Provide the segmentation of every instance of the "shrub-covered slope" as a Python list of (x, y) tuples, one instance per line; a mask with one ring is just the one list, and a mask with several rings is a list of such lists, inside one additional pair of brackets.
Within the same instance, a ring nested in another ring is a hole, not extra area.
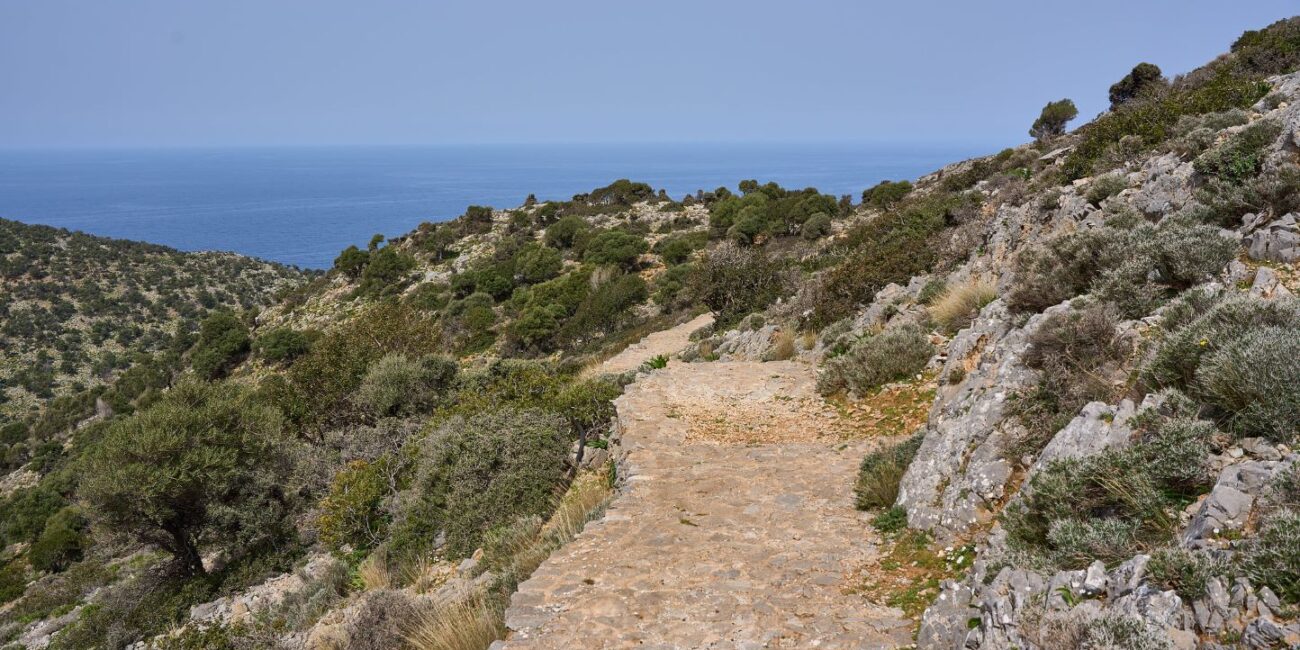
[(103, 383), (131, 365), (137, 355), (157, 353), (175, 346), (175, 336), (188, 336), (199, 320), (214, 310), (260, 309), (274, 303), (279, 293), (307, 279), (305, 273), (286, 267), (227, 253), (186, 253), (155, 245), (97, 237), (76, 232), (0, 219), (0, 392), (0, 412), (18, 418), (55, 396)]

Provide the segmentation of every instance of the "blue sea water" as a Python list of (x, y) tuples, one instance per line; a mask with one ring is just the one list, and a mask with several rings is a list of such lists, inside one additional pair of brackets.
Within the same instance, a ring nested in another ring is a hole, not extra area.
[(268, 148), (111, 151), (0, 151), (0, 217), (85, 231), (93, 234), (159, 243), (184, 250), (227, 250), (308, 268), (326, 268), (347, 244), (364, 245), (375, 232), (391, 236), (407, 233), (421, 222), (453, 219), (471, 204), (516, 207), (532, 192), (542, 199), (565, 199), (624, 177), (666, 189), (674, 198), (751, 178), (795, 188), (816, 187), (826, 193), (857, 195), (880, 180), (914, 178), (950, 162), (988, 151), (974, 149), (840, 144), (780, 145), (668, 144), (662, 145), (518, 145), (415, 147)]

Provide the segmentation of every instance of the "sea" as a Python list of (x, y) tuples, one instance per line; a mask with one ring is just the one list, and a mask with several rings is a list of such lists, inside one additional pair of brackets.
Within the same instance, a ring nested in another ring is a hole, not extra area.
[(911, 179), (958, 160), (994, 151), (994, 147), (878, 144), (691, 144), (609, 144), (252, 148), (209, 149), (0, 151), (0, 217), (114, 237), (152, 242), (188, 251), (225, 250), (305, 268), (328, 268), (341, 250), (351, 244), (362, 246), (375, 234), (394, 236), (408, 232), (422, 222), (453, 219), (469, 205), (518, 207), (531, 192), (541, 200), (565, 200), (624, 177), (649, 184), (677, 198), (700, 189), (733, 188), (742, 180), (774, 181), (788, 188), (814, 187), (829, 194), (855, 196), (881, 180)]

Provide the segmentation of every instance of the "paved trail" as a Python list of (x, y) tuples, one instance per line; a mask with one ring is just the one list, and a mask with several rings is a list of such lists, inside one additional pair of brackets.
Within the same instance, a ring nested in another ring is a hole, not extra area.
[(867, 564), (876, 553), (875, 536), (864, 515), (851, 508), (851, 484), (859, 461), (870, 442), (850, 423), (842, 420), (815, 395), (813, 369), (795, 362), (673, 363), (632, 385), (617, 402), (627, 484), (605, 516), (545, 562), (513, 597), (506, 618), (513, 635), (503, 646), (522, 649), (655, 648), (890, 648), (911, 644), (911, 625), (898, 610), (872, 605), (853, 592), (850, 572)]

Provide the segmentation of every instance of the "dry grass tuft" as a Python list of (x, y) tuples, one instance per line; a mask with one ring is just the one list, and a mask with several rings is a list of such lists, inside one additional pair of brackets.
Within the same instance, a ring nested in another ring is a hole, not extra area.
[(782, 330), (775, 335), (772, 342), (772, 345), (764, 356), (764, 361), (784, 361), (793, 358), (795, 354), (795, 340), (793, 334), (788, 331)]
[(991, 280), (975, 279), (947, 288), (941, 296), (936, 299), (930, 309), (931, 316), (946, 332), (954, 332), (968, 326), (974, 319), (982, 308), (997, 298), (996, 286)]
[(381, 589), (386, 589), (392, 586), (392, 581), (387, 566), (387, 554), (385, 548), (381, 547), (365, 558), (357, 568), (358, 576), (366, 592)]
[(465, 599), (455, 601), (421, 611), (415, 619), (411, 631), (405, 638), (414, 650), (482, 650), (505, 636), (504, 612), (499, 604), (481, 593)]

